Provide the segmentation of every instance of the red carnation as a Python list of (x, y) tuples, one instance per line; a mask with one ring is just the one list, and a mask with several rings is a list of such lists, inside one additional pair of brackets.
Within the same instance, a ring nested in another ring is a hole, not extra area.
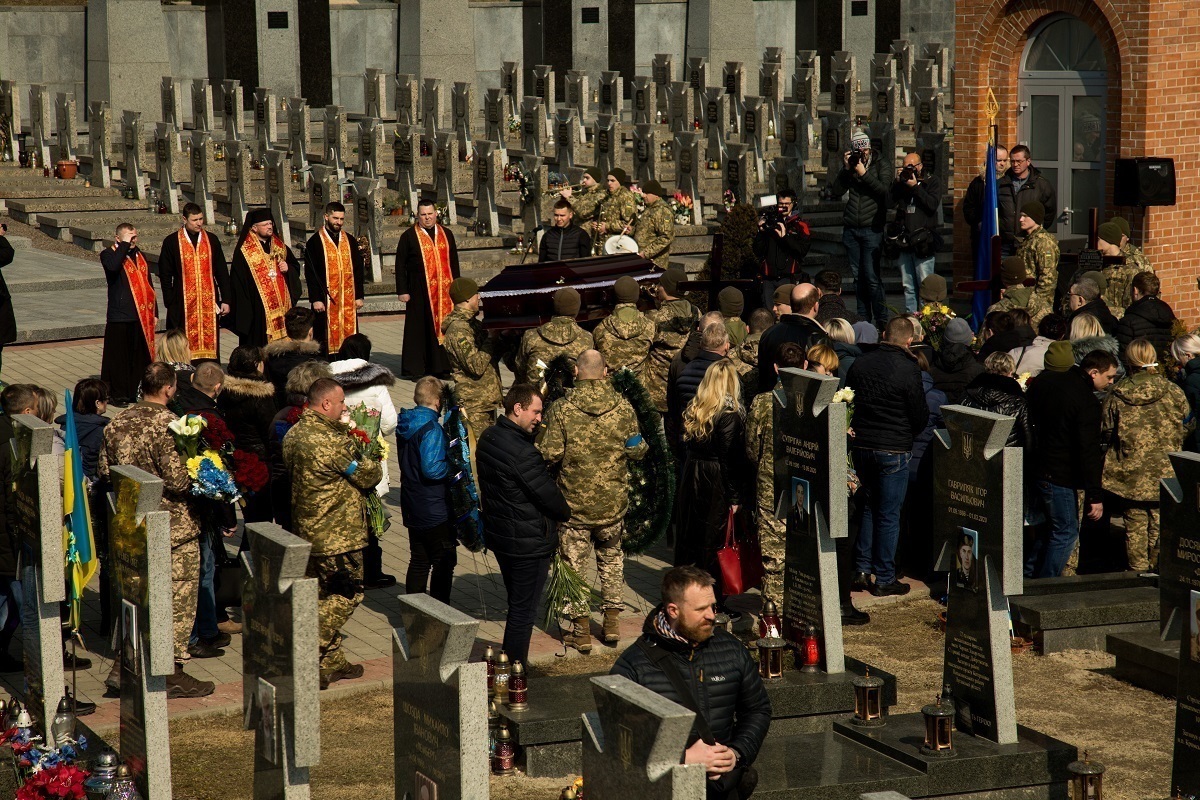
[(234, 437), (224, 421), (217, 415), (209, 411), (204, 411), (199, 414), (206, 422), (206, 427), (201, 436), (209, 447), (215, 450), (222, 450), (225, 446), (233, 443)]
[(351, 434), (363, 444), (366, 445), (370, 445), (372, 441), (370, 434), (366, 431), (360, 428), (355, 428), (351, 430)]
[(243, 491), (255, 493), (262, 490), (269, 480), (269, 471), (266, 465), (258, 455), (252, 452), (243, 450), (235, 450), (232, 454), (232, 475), (235, 482)]

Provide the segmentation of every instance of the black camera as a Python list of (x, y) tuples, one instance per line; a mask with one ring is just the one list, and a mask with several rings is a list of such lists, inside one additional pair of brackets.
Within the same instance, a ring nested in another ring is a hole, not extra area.
[(758, 202), (759, 206), (758, 212), (760, 227), (764, 227), (773, 230), (780, 224), (785, 222), (784, 216), (778, 209), (778, 201), (776, 195), (768, 195), (760, 198)]
[(852, 150), (848, 158), (847, 165), (848, 169), (853, 170), (862, 162), (862, 153), (856, 150)]
[(902, 168), (898, 179), (902, 182), (907, 182), (917, 176), (917, 173), (915, 165), (907, 165)]

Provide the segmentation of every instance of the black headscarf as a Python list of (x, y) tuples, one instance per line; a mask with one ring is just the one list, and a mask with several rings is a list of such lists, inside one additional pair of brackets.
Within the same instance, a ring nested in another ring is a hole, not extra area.
[[(252, 227), (262, 222), (271, 221), (274, 223), (274, 218), (269, 208), (257, 208), (248, 212), (242, 226), (234, 252), (239, 252), (246, 239), (251, 233)], [(272, 236), (278, 236), (277, 226)]]

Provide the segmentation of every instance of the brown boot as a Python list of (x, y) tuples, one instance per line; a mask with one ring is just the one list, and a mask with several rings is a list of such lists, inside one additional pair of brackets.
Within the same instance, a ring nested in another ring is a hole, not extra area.
[(620, 613), (619, 609), (604, 609), (603, 631), (604, 641), (607, 644), (617, 644), (620, 640), (619, 617)]
[(564, 634), (563, 641), (565, 645), (574, 647), (581, 653), (590, 653), (592, 646), (590, 631), (590, 616), (580, 616), (573, 619), (573, 629), (571, 633)]
[(216, 688), (212, 681), (201, 681), (184, 672), (181, 664), (176, 664), (174, 674), (167, 677), (166, 682), (168, 699), (204, 697), (212, 694)]

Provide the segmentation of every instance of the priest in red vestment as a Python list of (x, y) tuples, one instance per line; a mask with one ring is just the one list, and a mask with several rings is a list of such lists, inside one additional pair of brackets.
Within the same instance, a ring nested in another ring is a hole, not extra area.
[(166, 326), (167, 330), (181, 330), (186, 333), (193, 360), (218, 359), (218, 334), (219, 320), (230, 312), (230, 287), (228, 270), (222, 248), (216, 236), (205, 230), (205, 220), (202, 209), (196, 203), (186, 203), (182, 209), (183, 227), (164, 239), (157, 264), (157, 268), (167, 313)]
[(272, 216), (268, 209), (256, 209), (248, 213), (231, 261), (230, 280), (231, 312), (224, 323), (239, 336), (239, 345), (262, 347), (270, 342), (287, 337), (283, 317), (299, 300), (303, 293), (300, 275), (301, 268), (291, 250), (276, 233)]
[(358, 332), (357, 314), (364, 304), (364, 266), (362, 254), (354, 238), (343, 230), (345, 219), (345, 208), (342, 203), (334, 201), (327, 204), (324, 211), (324, 225), (308, 239), (305, 249), (305, 280), (310, 301), (316, 316), (313, 332), (324, 353), (338, 353), (345, 339)]
[(117, 225), (114, 245), (102, 252), (100, 258), (107, 284), (107, 306), (101, 370), (101, 378), (108, 383), (113, 404), (122, 405), (136, 401), (138, 386), (145, 370), (155, 358), (155, 330), (158, 320), (158, 306), (146, 260), (137, 246), (137, 230), (131, 223)]
[(449, 376), (449, 362), (442, 344), (442, 323), (455, 307), (449, 295), (450, 284), (460, 275), (458, 253), (452, 232), (437, 223), (436, 207), (432, 201), (424, 200), (418, 203), (417, 223), (402, 234), (398, 242), (395, 271), (399, 300), (405, 303), (405, 321), (401, 367), (403, 375), (417, 377), (428, 375)]

